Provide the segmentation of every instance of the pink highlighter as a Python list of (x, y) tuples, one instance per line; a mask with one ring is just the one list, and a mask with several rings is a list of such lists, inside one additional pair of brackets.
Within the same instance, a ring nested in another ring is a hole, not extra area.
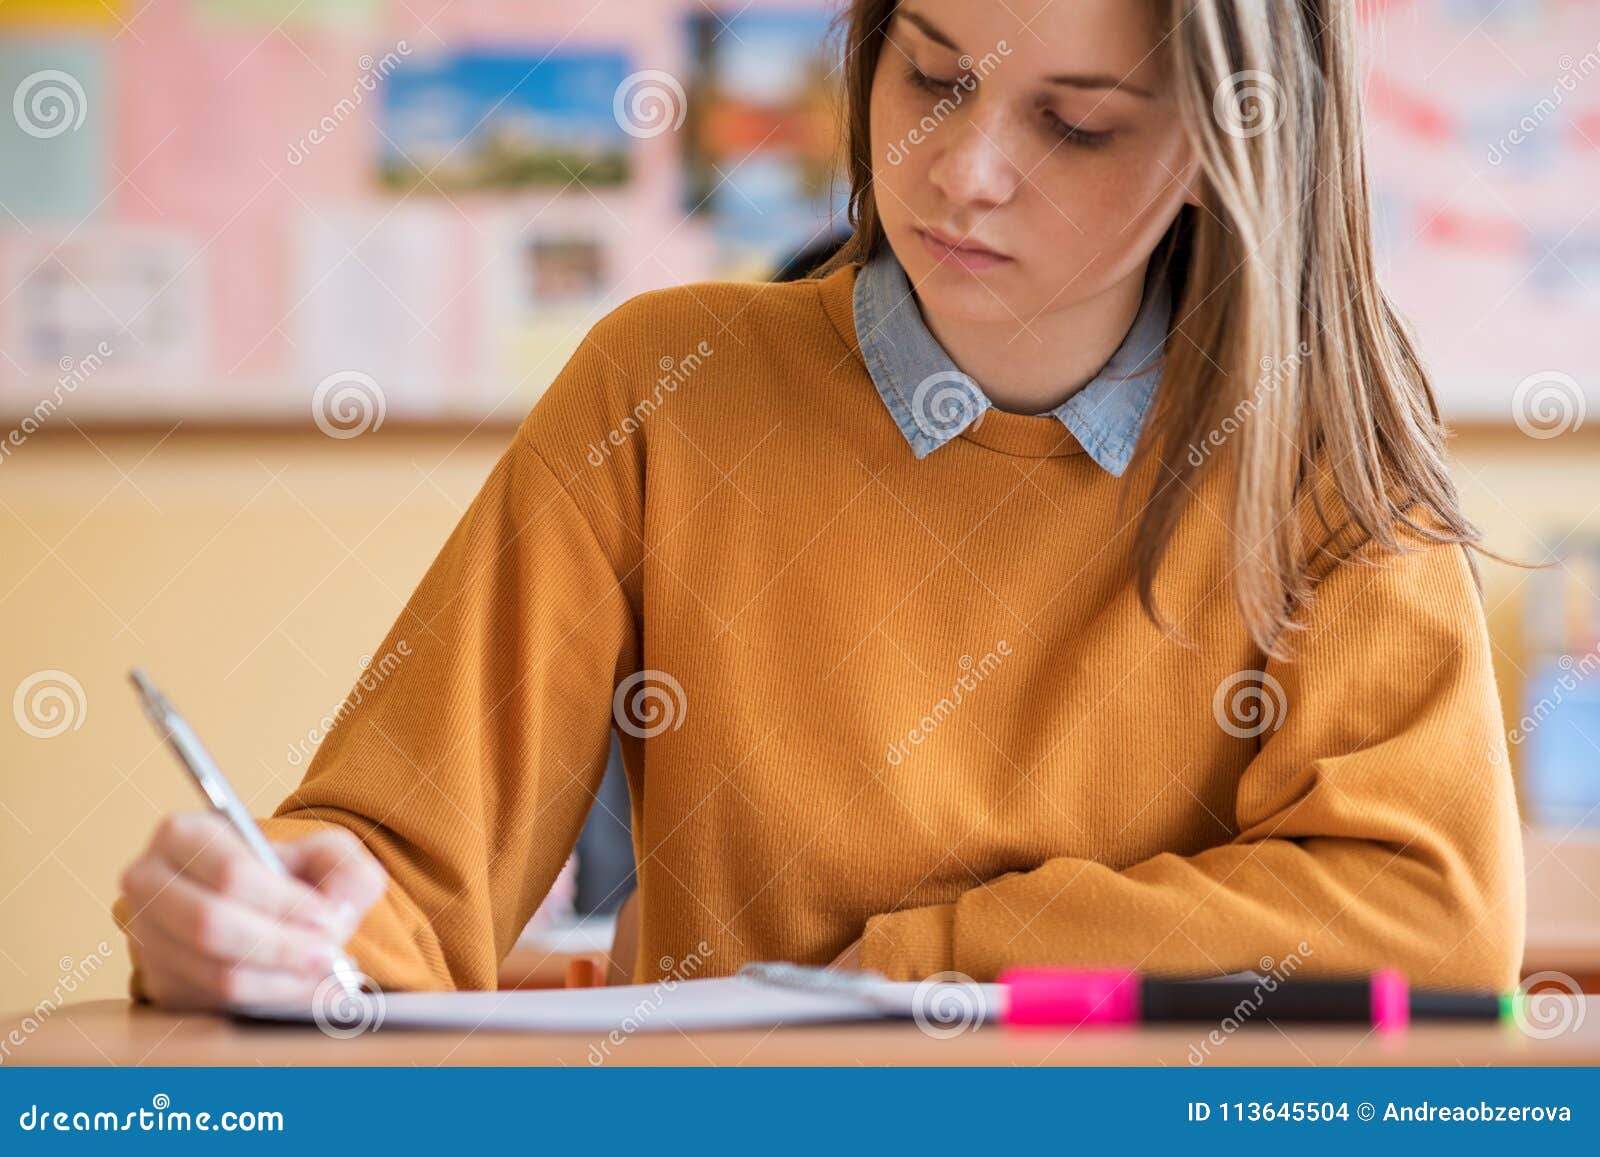
[(1005, 1024), (1024, 1026), (1106, 1026), (1164, 1022), (1216, 1022), (1240, 1017), (1241, 1006), (1263, 1021), (1367, 1023), (1382, 1032), (1404, 1031), (1411, 1019), (1500, 1019), (1512, 1015), (1516, 994), (1411, 989), (1403, 972), (1387, 968), (1361, 980), (1279, 980), (1267, 977), (1190, 980), (1171, 980), (1143, 977), (1128, 969), (1010, 968), (997, 977), (1006, 988)]

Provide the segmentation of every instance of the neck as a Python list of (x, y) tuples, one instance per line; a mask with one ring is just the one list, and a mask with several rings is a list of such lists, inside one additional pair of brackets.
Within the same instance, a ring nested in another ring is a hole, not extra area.
[(1143, 265), (1133, 274), (1090, 299), (1042, 312), (1029, 319), (1008, 318), (992, 321), (975, 321), (966, 317), (947, 317), (927, 308), (919, 295), (916, 303), (928, 328), (961, 371), (975, 379), (996, 409), (1030, 415), (1050, 412), (1091, 382), (1123, 342), (1138, 312), (1143, 296), (1145, 269)]

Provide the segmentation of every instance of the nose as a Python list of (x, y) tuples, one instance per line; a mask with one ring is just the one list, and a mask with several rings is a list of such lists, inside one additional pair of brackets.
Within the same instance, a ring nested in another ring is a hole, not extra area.
[(929, 181), (953, 204), (990, 208), (1005, 204), (1015, 195), (1025, 176), (1008, 155), (1003, 145), (1004, 128), (974, 111), (965, 117), (953, 118), (942, 126), (936, 143), (942, 148), (928, 170)]

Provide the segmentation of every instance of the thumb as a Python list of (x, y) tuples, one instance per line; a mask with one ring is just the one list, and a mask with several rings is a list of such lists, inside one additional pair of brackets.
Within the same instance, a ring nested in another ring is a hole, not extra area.
[(347, 931), (352, 932), (364, 914), (383, 896), (388, 884), (387, 872), (356, 835), (344, 827), (328, 827), (297, 840), (280, 845), (278, 850), (289, 872), (313, 887), (332, 907)]

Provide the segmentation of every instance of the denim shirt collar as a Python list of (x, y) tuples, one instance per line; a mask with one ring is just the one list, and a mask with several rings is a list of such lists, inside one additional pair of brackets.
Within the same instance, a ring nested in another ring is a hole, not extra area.
[[(974, 425), (992, 405), (976, 381), (958, 369), (923, 321), (905, 272), (887, 243), (857, 273), (852, 304), (856, 333), (869, 373), (890, 413), (919, 460)], [(1152, 271), (1147, 280), (1140, 309), (1121, 345), (1091, 382), (1048, 413), (1062, 422), (1094, 461), (1114, 476), (1122, 475), (1130, 463), (1160, 376), (1171, 313), (1170, 285)]]

